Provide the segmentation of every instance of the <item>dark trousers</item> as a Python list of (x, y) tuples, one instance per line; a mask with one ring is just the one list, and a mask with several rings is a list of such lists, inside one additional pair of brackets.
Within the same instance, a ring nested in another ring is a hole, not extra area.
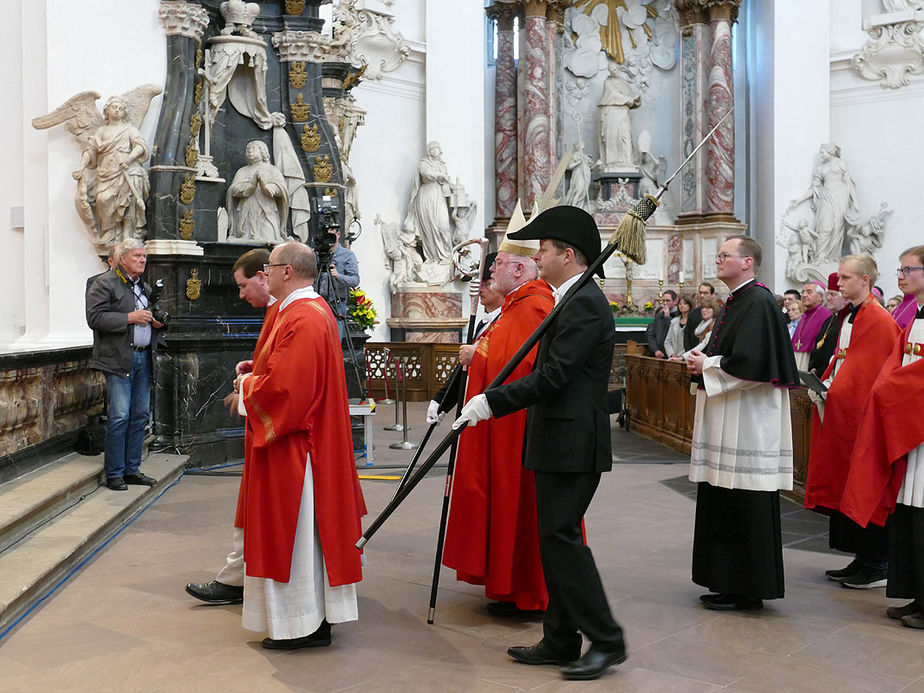
[(829, 547), (848, 553), (852, 553), (874, 567), (884, 568), (889, 557), (889, 535), (886, 528), (871, 523), (865, 527), (861, 527), (845, 515), (837, 511), (832, 511), (829, 520)]
[(581, 522), (600, 480), (600, 473), (571, 473), (567, 474), (535, 472), (540, 554), (549, 600), (543, 623), (544, 640), (557, 652), (569, 654), (581, 651), (581, 632), (593, 643), (604, 649), (618, 649), (624, 645), (622, 629), (612, 616), (590, 548), (584, 543)]
[(892, 598), (910, 598), (924, 603), (924, 509), (905, 505), (899, 503), (887, 523), (889, 531), (890, 547), (886, 596)]

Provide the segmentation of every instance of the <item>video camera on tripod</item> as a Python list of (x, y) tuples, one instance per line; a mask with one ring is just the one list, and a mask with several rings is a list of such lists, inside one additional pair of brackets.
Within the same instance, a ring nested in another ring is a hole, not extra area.
[(334, 229), (340, 230), (339, 211), (336, 203), (330, 196), (324, 195), (318, 203), (317, 208), (317, 224), (316, 231), (312, 239), (312, 246), (316, 255), (319, 273), (329, 272), (332, 259), (332, 248), (338, 239)]

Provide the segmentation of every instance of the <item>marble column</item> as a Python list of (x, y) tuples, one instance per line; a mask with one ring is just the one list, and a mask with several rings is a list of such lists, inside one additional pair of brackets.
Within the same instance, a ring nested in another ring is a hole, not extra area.
[(564, 13), (566, 8), (572, 4), (570, 0), (550, 0), (547, 12), (547, 45), (549, 84), (549, 173), (550, 178), (559, 161), (559, 152), (558, 147), (561, 136), (559, 86), (563, 83), (562, 66), (560, 61), (562, 42), (562, 36), (564, 32)]
[[(707, 13), (700, 0), (676, 0), (676, 6), (679, 13), (682, 33), (681, 46), (681, 84), (682, 150), (684, 159), (694, 149), (708, 130), (706, 126), (707, 72), (710, 39)], [(702, 149), (681, 173), (681, 203), (678, 223), (699, 223), (706, 208), (706, 152)]]
[(549, 71), (547, 47), (546, 16), (547, 0), (527, 0), (525, 4), (525, 31), (520, 45), (525, 51), (526, 74), (524, 86), (525, 99), (524, 168), (524, 207), (530, 210), (535, 199), (542, 194), (550, 179), (550, 166)]
[(513, 25), (518, 7), (505, 3), (495, 3), (486, 9), (487, 16), (497, 21), (497, 52), (495, 81), (495, 219), (509, 218), (515, 208), (517, 199), (517, 119), (516, 72), (513, 50), (514, 42)]
[[(737, 18), (739, 0), (711, 0), (708, 7), (711, 30), (707, 100), (706, 105), (707, 109), (708, 129), (711, 130), (734, 105), (734, 96), (732, 68), (731, 25)], [(708, 220), (735, 221), (734, 214), (734, 116), (724, 121), (707, 145), (706, 173), (708, 184), (706, 191), (706, 211)]]

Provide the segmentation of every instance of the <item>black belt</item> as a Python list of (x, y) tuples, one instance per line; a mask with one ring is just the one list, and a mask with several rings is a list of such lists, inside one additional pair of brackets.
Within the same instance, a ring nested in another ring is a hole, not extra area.
[(133, 346), (133, 350), (136, 352), (142, 352), (148, 350), (149, 346)]

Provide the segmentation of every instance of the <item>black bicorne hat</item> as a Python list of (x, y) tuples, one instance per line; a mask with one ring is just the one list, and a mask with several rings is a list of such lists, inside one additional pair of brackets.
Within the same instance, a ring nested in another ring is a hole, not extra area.
[[(561, 241), (576, 248), (582, 252), (588, 263), (592, 263), (601, 254), (601, 239), (596, 223), (591, 215), (578, 207), (562, 205), (551, 208), (530, 219), (529, 223), (519, 231), (509, 234), (509, 238), (520, 240), (535, 239), (553, 239)], [(595, 272), (601, 277), (605, 277), (602, 264)]]

